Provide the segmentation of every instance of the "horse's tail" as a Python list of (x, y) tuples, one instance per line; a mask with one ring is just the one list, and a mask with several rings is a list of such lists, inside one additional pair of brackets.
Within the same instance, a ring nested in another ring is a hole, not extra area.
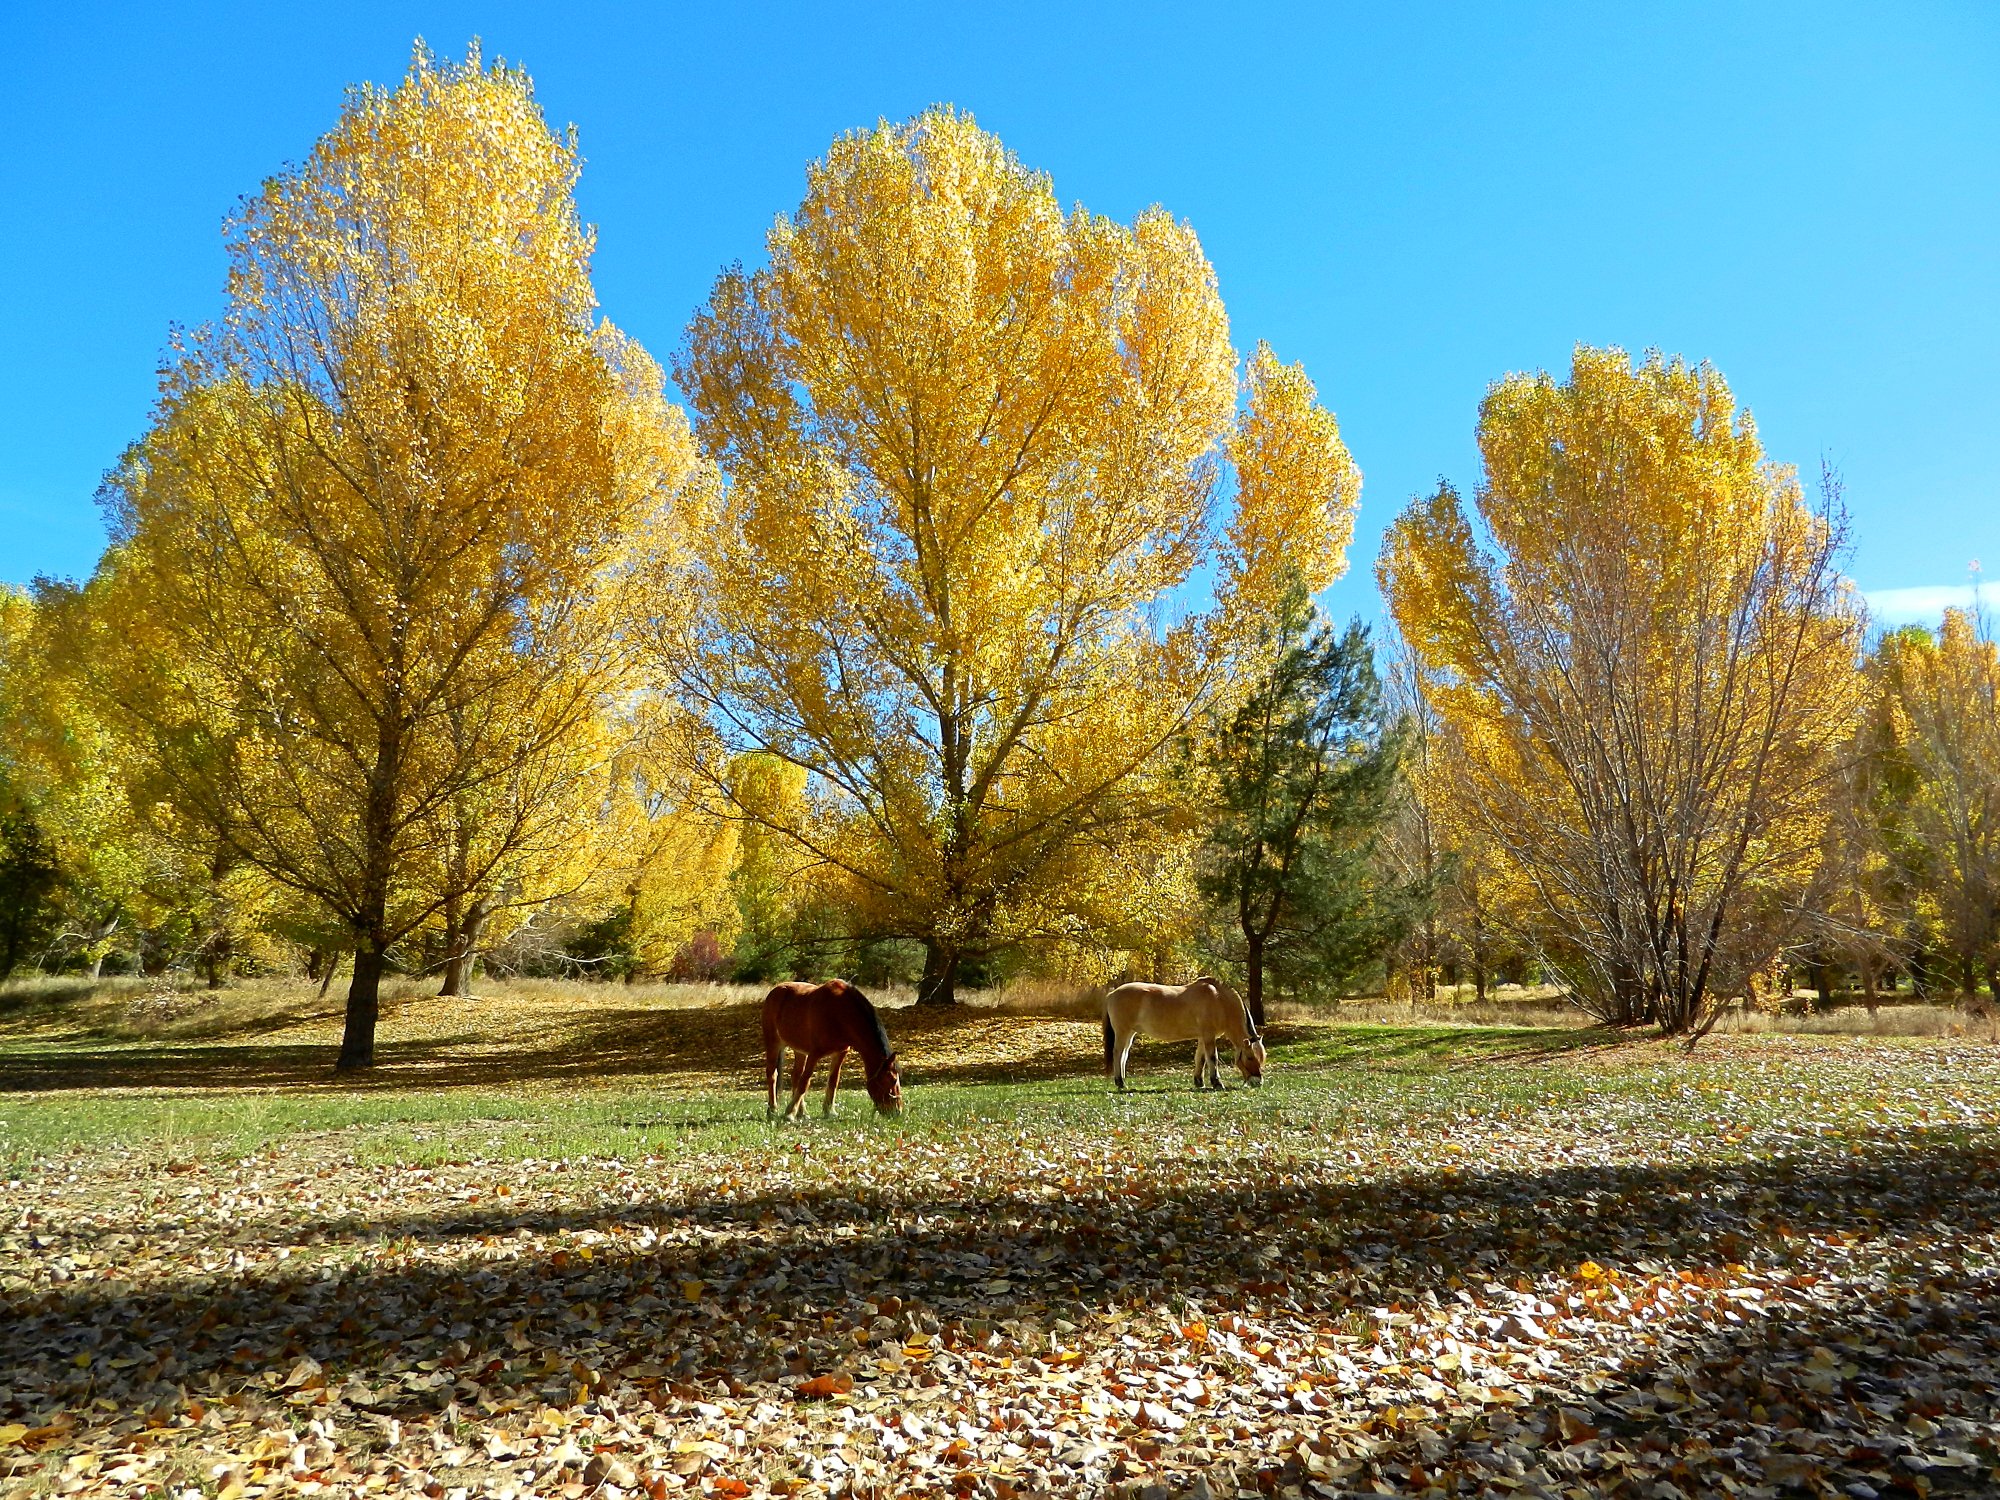
[(1104, 1064), (1106, 1073), (1110, 1074), (1115, 1068), (1116, 1033), (1107, 1009), (1103, 1019)]

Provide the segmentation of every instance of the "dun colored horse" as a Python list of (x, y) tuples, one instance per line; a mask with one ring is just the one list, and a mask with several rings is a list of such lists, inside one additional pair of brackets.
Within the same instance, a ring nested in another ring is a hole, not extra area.
[(762, 1008), (768, 1116), (777, 1113), (778, 1081), (784, 1047), (793, 1049), (792, 1097), (784, 1113), (787, 1120), (803, 1114), (804, 1099), (813, 1071), (822, 1057), (832, 1056), (823, 1114), (831, 1115), (843, 1064), (849, 1048), (859, 1053), (868, 1093), (880, 1113), (899, 1113), (902, 1103), (898, 1064), (875, 1008), (858, 988), (836, 979), (817, 986), (799, 981), (783, 983), (770, 990)]
[(1196, 1041), (1194, 1088), (1223, 1088), (1216, 1061), (1222, 1039), (1230, 1041), (1239, 1071), (1251, 1087), (1261, 1086), (1265, 1048), (1241, 998), (1226, 981), (1206, 975), (1180, 987), (1135, 982), (1118, 985), (1105, 996), (1104, 1030), (1105, 1066), (1121, 1092), (1126, 1088), (1126, 1065), (1133, 1042), (1142, 1033), (1160, 1041)]

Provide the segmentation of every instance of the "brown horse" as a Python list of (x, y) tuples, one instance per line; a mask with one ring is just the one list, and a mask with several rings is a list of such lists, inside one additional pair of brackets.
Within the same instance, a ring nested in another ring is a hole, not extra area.
[(792, 1097), (784, 1113), (787, 1120), (803, 1114), (804, 1097), (819, 1059), (831, 1055), (832, 1062), (822, 1114), (831, 1115), (843, 1064), (849, 1048), (859, 1052), (868, 1094), (880, 1113), (895, 1114), (903, 1107), (898, 1063), (874, 1007), (858, 988), (836, 979), (817, 986), (801, 981), (782, 983), (770, 991), (762, 1008), (768, 1116), (777, 1114), (778, 1080), (784, 1047), (793, 1048)]

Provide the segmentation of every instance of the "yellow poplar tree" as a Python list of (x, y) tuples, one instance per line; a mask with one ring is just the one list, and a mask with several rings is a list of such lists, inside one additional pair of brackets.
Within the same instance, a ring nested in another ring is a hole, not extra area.
[(1450, 488), (1411, 506), (1391, 530), (1379, 569), (1388, 602), (1427, 679), (1426, 690), (1463, 759), (1463, 784), (1484, 836), (1528, 892), (1529, 935), (1598, 1015), (1694, 1031), (1786, 942), (1815, 862), (1860, 698), (1858, 609), (1836, 567), (1837, 527), (1805, 503), (1792, 470), (1766, 462), (1752, 423), (1713, 368), (1652, 356), (1635, 366), (1621, 350), (1578, 348), (1568, 379), (1515, 375), (1491, 388), (1477, 430), (1485, 475), (1476, 503), (1484, 538)]
[(593, 240), (574, 208), (575, 140), (548, 129), (524, 73), (472, 57), (453, 65), (420, 50), (400, 87), (358, 89), (306, 161), (267, 182), (231, 224), (228, 314), (182, 349), (167, 380), (155, 431), (130, 457), (112, 494), (119, 539), (96, 586), (135, 644), (116, 697), (189, 805), (245, 860), (336, 914), (355, 946), (340, 1066), (372, 1064), (380, 979), (392, 947), (446, 908), (535, 882), (540, 864), (572, 881), (582, 807), (602, 791), (603, 762), (587, 745), (625, 679), (619, 634), (629, 584), (668, 542), (663, 520), (695, 461), (683, 421), (664, 399), (658, 367), (597, 316), (588, 267)]
[[(698, 440), (727, 480), (693, 539), (707, 602), (698, 631), (662, 643), (679, 683), (710, 708), (734, 750), (765, 750), (808, 773), (805, 808), (784, 833), (855, 882), (868, 930), (924, 944), (923, 1001), (950, 1004), (961, 962), (1015, 942), (1071, 938), (1054, 883), (1078, 845), (1139, 836), (1159, 808), (1143, 775), (1226, 679), (1250, 618), (1299, 575), (1316, 590), (1341, 570), (1360, 478), (1304, 374), (1260, 348), (1243, 383), (1214, 276), (1191, 229), (1156, 208), (1126, 225), (1060, 206), (1050, 185), (965, 116), (940, 110), (841, 139), (809, 172), (806, 200), (770, 232), (766, 269), (725, 273), (693, 323), (676, 374), (694, 409)], [(1218, 606), (1175, 619), (1175, 595), (1205, 561), (1216, 566)], [(1225, 466), (1239, 477), (1226, 526), (1217, 501)]]
[(1883, 637), (1873, 665), (1887, 719), (1888, 755), (1905, 774), (1904, 793), (1894, 810), (1893, 839), (1901, 866), (1924, 904), (1934, 913), (1939, 937), (1956, 967), (1962, 995), (1974, 1000), (1982, 970), (1996, 1001), (2000, 1001), (2000, 650), (1969, 611), (1952, 609), (1935, 633), (1909, 628)]

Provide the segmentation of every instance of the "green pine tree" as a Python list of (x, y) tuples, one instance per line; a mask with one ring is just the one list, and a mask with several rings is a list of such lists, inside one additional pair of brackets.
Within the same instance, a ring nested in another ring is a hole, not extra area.
[(1229, 944), (1247, 971), (1246, 1002), (1260, 1026), (1267, 976), (1296, 992), (1323, 993), (1344, 988), (1374, 964), (1412, 919), (1423, 892), (1386, 881), (1376, 858), (1377, 843), (1390, 818), (1403, 747), (1401, 731), (1387, 726), (1368, 631), (1356, 620), (1342, 633), (1319, 617), (1301, 588), (1291, 591), (1274, 620), (1271, 665), (1238, 709), (1217, 723), (1199, 754), (1217, 789), (1218, 806), (1204, 852), (1199, 887), (1230, 933)]

